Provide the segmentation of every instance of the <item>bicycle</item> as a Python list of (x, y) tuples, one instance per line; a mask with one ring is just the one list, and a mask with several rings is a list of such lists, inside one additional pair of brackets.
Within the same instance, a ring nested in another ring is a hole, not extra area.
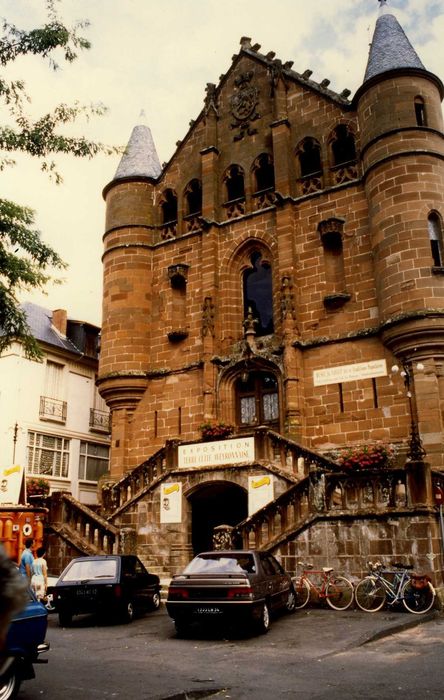
[(351, 605), (354, 598), (354, 590), (353, 585), (345, 576), (335, 576), (333, 567), (324, 567), (318, 570), (314, 570), (312, 565), (302, 562), (298, 562), (298, 565), (304, 567), (301, 576), (293, 578), (293, 582), (296, 595), (296, 603), (295, 608), (300, 609), (307, 605), (310, 599), (312, 592), (315, 592), (320, 600), (324, 599), (331, 608), (335, 610), (347, 610)]
[(427, 575), (410, 573), (414, 567), (402, 564), (393, 564), (393, 569), (385, 568), (381, 562), (368, 562), (369, 574), (357, 583), (355, 590), (355, 600), (359, 608), (366, 612), (376, 612), (382, 608), (386, 602), (390, 607), (401, 602), (407, 611), (414, 614), (421, 614), (430, 610), (435, 602), (436, 592)]

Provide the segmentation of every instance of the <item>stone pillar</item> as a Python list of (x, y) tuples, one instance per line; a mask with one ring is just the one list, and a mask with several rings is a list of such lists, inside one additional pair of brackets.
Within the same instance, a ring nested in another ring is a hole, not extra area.
[(432, 507), (434, 502), (430, 464), (426, 462), (418, 460), (419, 461), (410, 461), (406, 463), (407, 481), (407, 501), (409, 506), (423, 506)]
[(319, 470), (314, 465), (310, 465), (309, 474), (309, 509), (311, 513), (323, 512), (326, 508), (325, 479), (324, 473)]
[(121, 528), (119, 536), (119, 554), (137, 554), (137, 533), (135, 529), (131, 528)]
[(214, 146), (211, 146), (201, 151), (202, 183), (202, 217), (211, 221), (216, 218), (218, 203), (218, 162), (219, 150)]

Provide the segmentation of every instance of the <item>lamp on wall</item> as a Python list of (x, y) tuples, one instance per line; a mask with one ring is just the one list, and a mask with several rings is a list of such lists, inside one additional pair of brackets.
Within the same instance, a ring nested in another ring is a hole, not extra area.
[[(401, 368), (396, 364), (392, 366), (391, 370), (393, 374), (399, 373), (403, 379), (409, 404), (409, 409), (411, 422), (409, 448), (407, 456), (410, 461), (422, 461), (426, 454), (422, 444), (418, 426), (418, 420), (416, 400), (413, 384), (413, 372), (412, 363), (403, 360), (401, 363)], [(425, 366), (421, 363), (416, 363), (416, 370), (423, 371)]]

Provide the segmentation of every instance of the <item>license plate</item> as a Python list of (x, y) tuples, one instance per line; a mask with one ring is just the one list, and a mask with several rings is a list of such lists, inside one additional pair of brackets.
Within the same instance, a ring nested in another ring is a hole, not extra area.
[(88, 597), (95, 596), (97, 593), (97, 589), (93, 588), (94, 589), (78, 589), (75, 594), (79, 597)]
[(208, 606), (206, 607), (198, 607), (196, 610), (197, 614), (210, 614), (208, 615), (215, 614), (220, 614), (221, 612), (220, 608), (212, 606)]

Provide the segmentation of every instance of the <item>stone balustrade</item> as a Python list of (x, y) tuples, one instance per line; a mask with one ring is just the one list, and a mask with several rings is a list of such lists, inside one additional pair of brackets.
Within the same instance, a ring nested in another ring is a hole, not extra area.
[(69, 494), (62, 492), (57, 492), (51, 495), (49, 522), (53, 531), (66, 538), (84, 554), (112, 554), (118, 552), (119, 544), (119, 530), (105, 519), (80, 503)]
[[(102, 488), (102, 505), (104, 513), (108, 515), (114, 514), (139, 496), (141, 492), (152, 484), (165, 474), (177, 468), (179, 440), (166, 441), (166, 445), (144, 462), (115, 483), (103, 483)], [(292, 441), (264, 427), (258, 427), (253, 434), (255, 442), (255, 461), (270, 464), (301, 479), (308, 474), (309, 470), (314, 468), (331, 470), (338, 470), (337, 465), (331, 460)]]
[(236, 526), (232, 534), (234, 546), (246, 548), (273, 548), (294, 534), (296, 530), (305, 526), (311, 521), (320, 518), (336, 518), (340, 515), (354, 515), (370, 513), (404, 511), (408, 508), (407, 477), (405, 469), (383, 470), (365, 470), (352, 474), (341, 473), (335, 464), (336, 472), (330, 472), (317, 468), (311, 468), (309, 475), (293, 486), (276, 499)]
[(177, 463), (177, 445), (176, 441), (167, 441), (166, 446), (158, 451), (147, 460), (120, 479), (117, 483), (104, 483), (101, 490), (102, 502), (102, 508), (105, 514), (110, 514), (121, 508), (137, 496), (144, 488), (148, 486), (167, 471), (173, 468)]

